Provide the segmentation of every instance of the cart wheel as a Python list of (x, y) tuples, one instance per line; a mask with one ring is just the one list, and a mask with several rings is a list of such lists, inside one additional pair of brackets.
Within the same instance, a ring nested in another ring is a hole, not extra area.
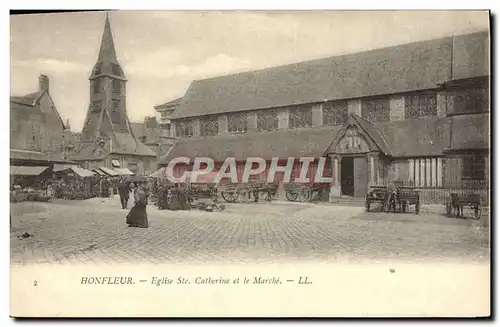
[(221, 192), (221, 195), (223, 199), (227, 202), (232, 203), (236, 201), (238, 197), (238, 193), (234, 192)]
[(292, 201), (296, 201), (299, 195), (299, 193), (295, 190), (288, 190), (285, 195), (286, 195), (287, 200)]
[(312, 192), (311, 191), (308, 187), (307, 189), (303, 189), (299, 191), (300, 202), (309, 202), (311, 199)]
[(417, 214), (418, 216), (420, 209), (420, 205), (418, 201), (417, 201), (415, 205), (415, 214)]

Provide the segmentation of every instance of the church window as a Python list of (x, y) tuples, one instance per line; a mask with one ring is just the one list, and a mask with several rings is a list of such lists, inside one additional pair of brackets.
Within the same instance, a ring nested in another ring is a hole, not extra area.
[(323, 111), (323, 125), (337, 125), (342, 124), (346, 121), (348, 114), (347, 102), (343, 101), (331, 101), (324, 104)]
[(91, 108), (92, 112), (100, 112), (102, 109), (102, 101), (98, 100), (96, 100), (92, 102), (92, 104)]
[(297, 106), (290, 108), (289, 113), (289, 127), (290, 129), (310, 127), (312, 126), (312, 107), (308, 105), (309, 106)]
[(112, 74), (116, 75), (120, 75), (121, 71), (120, 73), (120, 69), (119, 65), (115, 64), (112, 64), (111, 66)]
[(95, 94), (99, 94), (101, 90), (100, 91), (101, 86), (100, 84), (101, 80), (99, 79), (95, 79), (93, 82), (93, 93)]
[(462, 179), (479, 180), (485, 180), (485, 160), (483, 156), (479, 155), (471, 155), (462, 157)]
[(228, 114), (227, 116), (228, 124), (228, 132), (234, 133), (238, 133), (238, 132), (242, 133), (247, 132), (247, 117), (246, 113), (236, 113), (232, 114)]
[(273, 131), (278, 129), (278, 112), (275, 110), (265, 110), (257, 113), (257, 130), (260, 131)]
[(218, 133), (218, 120), (217, 116), (208, 116), (210, 117), (205, 117), (200, 120), (200, 135), (203, 136), (208, 136), (217, 135)]
[(362, 103), (362, 117), (367, 120), (371, 122), (380, 122), (389, 121), (390, 113), (390, 102), (388, 98), (381, 98), (377, 99), (363, 100)]
[(467, 89), (459, 90), (453, 93), (453, 97), (454, 99), (452, 112), (457, 114), (466, 113), (480, 113), (489, 111), (489, 93), (487, 88), (473, 88), (471, 89)]
[(114, 94), (121, 94), (121, 81), (119, 80), (112, 80), (112, 89)]
[(176, 130), (177, 137), (192, 137), (194, 133), (193, 132), (193, 126), (192, 121), (181, 121), (177, 123)]
[(417, 94), (405, 96), (405, 119), (410, 119), (437, 116), (437, 102), (436, 97), (438, 96), (434, 92), (432, 93)]

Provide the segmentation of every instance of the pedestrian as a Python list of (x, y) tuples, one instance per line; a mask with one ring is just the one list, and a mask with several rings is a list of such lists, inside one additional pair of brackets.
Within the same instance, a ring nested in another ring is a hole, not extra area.
[(140, 184), (136, 190), (134, 194), (134, 201), (135, 203), (133, 208), (131, 209), (126, 218), (126, 222), (129, 227), (147, 228), (149, 227), (147, 213), (146, 208), (147, 204), (146, 195), (142, 186)]
[(128, 202), (130, 190), (129, 185), (125, 179), (123, 179), (120, 183), (118, 187), (118, 191), (122, 208), (123, 209), (127, 209)]

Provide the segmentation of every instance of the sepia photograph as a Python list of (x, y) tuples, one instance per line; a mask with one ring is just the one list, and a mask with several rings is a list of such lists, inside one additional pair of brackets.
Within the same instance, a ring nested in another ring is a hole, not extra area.
[(10, 313), (12, 317), (375, 317), (486, 317), (490, 315), (490, 66), (490, 11), (221, 11), (113, 10), (18, 14), (10, 14)]

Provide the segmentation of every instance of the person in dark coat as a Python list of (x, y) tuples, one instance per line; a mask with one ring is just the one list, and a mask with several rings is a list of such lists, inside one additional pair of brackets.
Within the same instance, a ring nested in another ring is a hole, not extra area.
[(134, 194), (135, 205), (128, 214), (126, 218), (126, 222), (129, 227), (148, 228), (149, 226), (146, 208), (147, 204), (146, 195), (142, 186), (138, 186)]
[(130, 191), (129, 183), (124, 179), (123, 179), (118, 186), (118, 192), (120, 197), (120, 201), (122, 206), (122, 209), (126, 209), (128, 204), (129, 197)]

